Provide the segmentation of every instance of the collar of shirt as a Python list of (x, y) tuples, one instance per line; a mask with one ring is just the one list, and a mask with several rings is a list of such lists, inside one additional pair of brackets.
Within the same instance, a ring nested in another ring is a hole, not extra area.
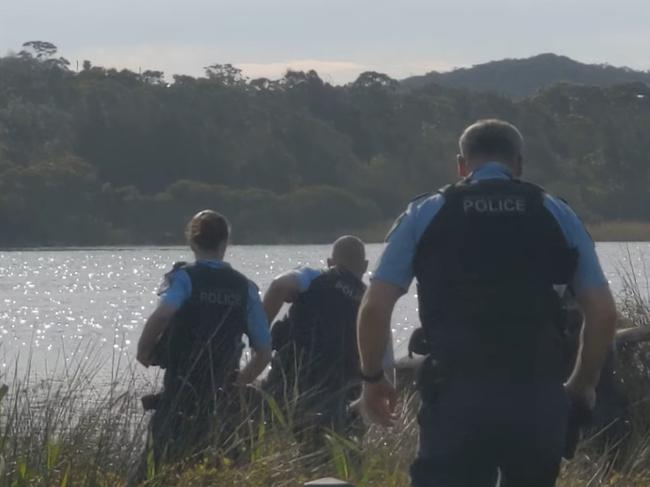
[(217, 260), (199, 260), (195, 263), (202, 265), (206, 265), (206, 266), (214, 268), (218, 268), (229, 267), (229, 264), (223, 261)]
[(496, 161), (492, 161), (483, 164), (477, 168), (468, 176), (471, 181), (477, 181), (489, 179), (512, 179), (512, 171), (508, 166)]

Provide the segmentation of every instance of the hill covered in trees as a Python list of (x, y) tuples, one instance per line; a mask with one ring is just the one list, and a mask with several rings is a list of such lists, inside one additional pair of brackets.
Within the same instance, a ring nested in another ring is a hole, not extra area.
[(400, 83), (405, 90), (419, 89), (431, 84), (436, 84), (447, 87), (460, 88), (480, 92), (491, 92), (505, 96), (520, 98), (533, 95), (542, 89), (560, 83), (580, 84), (590, 86), (609, 87), (617, 84), (639, 82), (650, 85), (650, 71), (637, 71), (630, 68), (599, 64), (584, 64), (563, 56), (547, 53), (524, 59), (508, 59), (479, 64), (469, 68), (461, 68), (446, 72), (431, 72), (424, 75), (407, 78)]
[(467, 124), (482, 117), (501, 117), (515, 122), (527, 136), (527, 177), (565, 197), (590, 222), (617, 220), (650, 221), (647, 189), (650, 184), (650, 87), (638, 82), (603, 88), (557, 84), (533, 97), (519, 100), (432, 85), (402, 93), (395, 79), (369, 71), (347, 86), (330, 86), (314, 72), (288, 72), (281, 80), (246, 79), (231, 65), (210, 65), (204, 77), (175, 76), (171, 83), (155, 70), (139, 73), (106, 69), (87, 63), (76, 73), (45, 42), (0, 61), (0, 242), (1, 246), (178, 243), (182, 238), (182, 225), (196, 210), (208, 207), (223, 211), (233, 222), (235, 242), (248, 243), (327, 241), (344, 232), (381, 234), (414, 195), (432, 190), (454, 180), (458, 135)]

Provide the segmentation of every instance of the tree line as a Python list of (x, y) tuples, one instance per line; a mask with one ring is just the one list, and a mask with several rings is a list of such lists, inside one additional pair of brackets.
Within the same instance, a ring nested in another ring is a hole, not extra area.
[(561, 82), (604, 87), (625, 83), (640, 82), (650, 85), (650, 71), (635, 70), (627, 67), (617, 67), (606, 64), (585, 64), (564, 56), (548, 53), (521, 59), (506, 59), (479, 64), (465, 68), (459, 68), (446, 72), (433, 72), (404, 79), (400, 84), (403, 90), (416, 89), (432, 83), (455, 88), (463, 88), (474, 91), (496, 93), (515, 98), (521, 98), (536, 94), (539, 90)]
[(501, 117), (518, 124), (527, 139), (526, 177), (565, 197), (588, 222), (619, 220), (650, 221), (650, 207), (645, 200), (650, 178), (649, 164), (650, 88), (639, 82), (604, 88), (575, 85), (554, 85), (531, 97), (518, 100), (432, 84), (405, 92), (394, 79), (377, 72), (364, 72), (352, 83), (335, 87), (323, 81), (315, 71), (288, 71), (280, 80), (248, 79), (232, 64), (215, 64), (206, 68), (204, 77), (175, 76), (169, 81), (162, 72), (107, 69), (85, 61), (79, 71), (71, 70), (68, 61), (57, 56), (56, 46), (45, 42), (31, 42), (21, 52), (0, 58), (0, 232), (0, 246), (167, 244), (182, 241), (182, 225), (196, 210), (208, 207), (224, 212), (232, 222), (237, 243), (325, 242), (346, 231), (374, 237), (382, 233), (412, 197), (454, 181), (458, 135), (468, 123), (483, 117)]

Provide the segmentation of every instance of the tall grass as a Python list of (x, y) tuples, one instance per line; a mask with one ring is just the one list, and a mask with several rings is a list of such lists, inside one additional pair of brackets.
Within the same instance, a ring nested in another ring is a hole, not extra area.
[[(136, 388), (112, 386), (101, 392), (92, 383), (93, 371), (77, 369), (67, 380), (46, 380), (28, 387), (20, 381), (12, 381), (2, 401), (0, 451), (4, 466), (0, 479), (1, 486), (125, 486), (130, 468), (144, 449), (147, 417), (141, 412)], [(412, 394), (402, 397), (400, 420), (395, 428), (388, 430), (371, 427), (362, 444), (329, 433), (322, 450), (306, 452), (294, 438), (287, 418), (283, 418), (279, 408), (254, 426), (241, 439), (247, 443), (247, 459), (236, 463), (228, 459), (228, 453), (209, 455), (201, 462), (164, 469), (145, 482), (149, 486), (188, 485), (208, 485), (249, 487), (300, 486), (306, 481), (323, 476), (334, 476), (351, 480), (358, 487), (399, 487), (408, 485), (408, 466), (415, 453), (417, 442), (417, 426), (413, 413), (418, 398)], [(591, 450), (588, 438), (574, 461), (564, 467), (559, 485), (568, 487), (589, 485), (630, 486), (650, 486), (649, 441), (647, 425), (636, 429), (627, 449), (626, 457), (618, 471), (612, 470), (609, 452)], [(128, 381), (134, 380), (128, 370), (122, 376)]]
[[(623, 384), (627, 396), (630, 402), (630, 424), (629, 433), (614, 444), (602, 444), (603, 431), (592, 432), (589, 438), (585, 438), (575, 460), (565, 465), (561, 477), (560, 486), (650, 486), (650, 341), (623, 344), (617, 348), (616, 372)], [(650, 275), (645, 266), (645, 259), (635, 261), (628, 246), (626, 258), (627, 263), (620, 266), (619, 273), (623, 283), (623, 290), (617, 298), (617, 305), (619, 313), (619, 327), (645, 329), (650, 326)]]
[[(40, 377), (28, 367), (14, 366), (13, 374), (0, 380), (0, 431), (0, 487), (39, 486), (125, 486), (131, 469), (145, 448), (149, 416), (141, 408), (142, 379), (133, 363), (120, 363), (118, 354), (109, 363), (80, 359), (62, 362), (45, 377)], [(389, 430), (371, 426), (361, 443), (327, 431), (320, 449), (306, 449), (293, 435), (292, 404), (279, 404), (269, 396), (252, 395), (251, 401), (261, 401), (264, 408), (251, 407), (237, 429), (237, 441), (233, 447), (244, 453), (237, 458), (229, 451), (207, 452), (201, 460), (150, 472), (146, 486), (204, 486), (279, 487), (300, 486), (305, 482), (325, 475), (348, 479), (357, 487), (404, 487), (409, 485), (408, 467), (416, 451), (418, 430), (415, 415), (418, 399), (411, 389), (403, 388), (398, 425)], [(650, 344), (641, 344), (622, 351), (618, 372), (624, 377), (632, 402), (632, 433), (620, 444), (603, 446), (597, 431), (584, 440), (574, 461), (564, 464), (558, 486), (563, 487), (594, 486), (649, 486), (650, 480)], [(645, 286), (633, 272), (624, 273), (625, 291), (618, 299), (626, 326), (650, 326), (650, 316)], [(98, 356), (91, 344), (74, 352), (75, 357)], [(98, 382), (98, 373), (111, 369), (109, 384)]]
[[(47, 377), (40, 377), (31, 369), (32, 357), (28, 357), (23, 361), (16, 359), (12, 375), (1, 379), (10, 383), (3, 386), (0, 405), (0, 485), (14, 486), (31, 485), (118, 485), (120, 479), (125, 477), (134, 452), (142, 448), (143, 432), (146, 426), (136, 393), (136, 373), (130, 364), (122, 364), (114, 359), (110, 364), (99, 363), (93, 360), (97, 355), (94, 345), (79, 345), (71, 356), (79, 358), (71, 361), (62, 359)], [(97, 377), (105, 366), (112, 367), (110, 384), (101, 384)]]

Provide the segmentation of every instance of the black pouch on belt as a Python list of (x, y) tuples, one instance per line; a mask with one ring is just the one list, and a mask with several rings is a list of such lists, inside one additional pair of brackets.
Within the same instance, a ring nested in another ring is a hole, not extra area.
[(416, 381), (417, 389), (421, 396), (422, 401), (432, 404), (437, 401), (445, 382), (445, 376), (443, 364), (431, 354), (429, 354), (418, 369)]
[(159, 407), (162, 395), (162, 393), (157, 393), (153, 394), (146, 395), (141, 398), (142, 405), (144, 410), (147, 411), (155, 410)]

